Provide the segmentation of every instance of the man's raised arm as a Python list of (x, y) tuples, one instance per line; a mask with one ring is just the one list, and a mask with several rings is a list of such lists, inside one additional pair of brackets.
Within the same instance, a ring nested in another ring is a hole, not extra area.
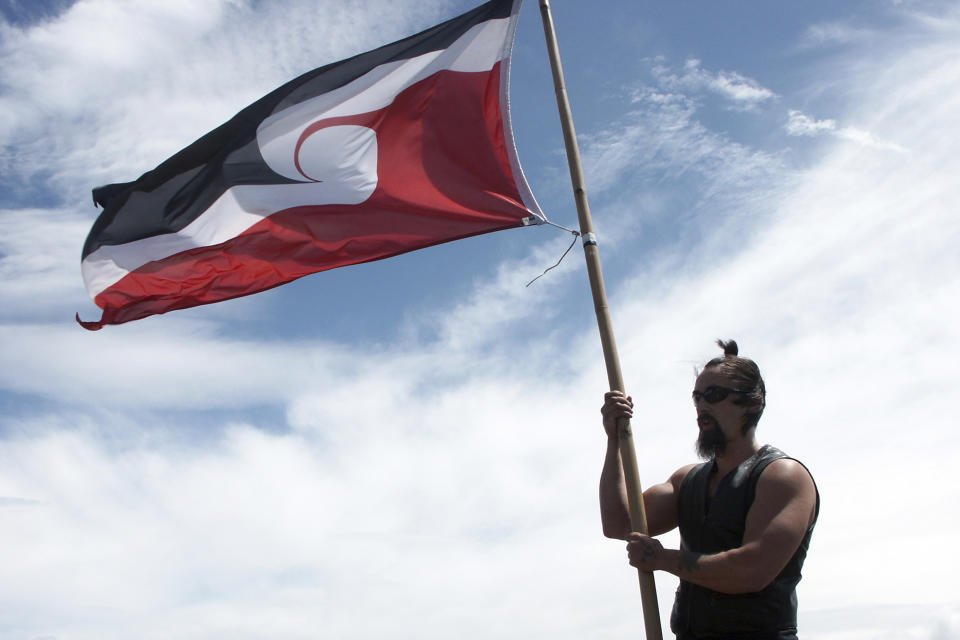
[[(619, 439), (617, 431), (617, 421), (621, 418), (631, 419), (633, 404), (631, 398), (618, 391), (605, 393), (605, 401), (601, 410), (604, 428), (607, 436), (607, 447), (599, 486), (601, 517), (604, 536), (626, 540), (631, 532), (630, 517), (623, 471), (619, 451)], [(650, 535), (659, 535), (675, 528), (678, 522), (677, 496), (680, 484), (693, 465), (689, 465), (675, 472), (668, 481), (648, 488), (643, 495), (648, 527)]]

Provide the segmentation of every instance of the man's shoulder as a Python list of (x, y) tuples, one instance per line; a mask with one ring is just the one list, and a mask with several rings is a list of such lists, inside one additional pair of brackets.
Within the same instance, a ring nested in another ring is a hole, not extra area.
[(813, 478), (807, 468), (797, 460), (789, 457), (783, 457), (771, 461), (766, 467), (760, 477), (760, 483), (769, 485), (773, 484), (798, 486), (807, 485), (813, 486)]
[(771, 445), (764, 445), (758, 453), (765, 464), (762, 465), (762, 472), (760, 476), (760, 481), (766, 484), (772, 483), (777, 484), (783, 483), (799, 485), (814, 484), (812, 475), (807, 467), (797, 459), (785, 453), (781, 450)]
[(786, 504), (795, 501), (810, 505), (811, 511), (810, 526), (815, 522), (819, 511), (820, 496), (815, 481), (806, 466), (794, 458), (786, 457), (780, 457), (769, 463), (760, 476), (757, 485), (757, 498), (765, 503), (769, 502)]
[(693, 470), (711, 463), (691, 463), (676, 470), (667, 481), (674, 486), (678, 492), (684, 481)]

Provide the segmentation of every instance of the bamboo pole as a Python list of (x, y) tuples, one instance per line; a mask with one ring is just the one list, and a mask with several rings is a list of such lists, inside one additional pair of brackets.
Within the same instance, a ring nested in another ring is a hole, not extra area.
[[(540, 7), (554, 83), (583, 243), (588, 275), (592, 292), (610, 390), (624, 391), (624, 383), (607, 302), (598, 249), (585, 188), (579, 150), (563, 74), (549, 0), (540, 0)], [(632, 530), (647, 534), (648, 530), (630, 421), (622, 420), (619, 426), (619, 450), (624, 473)], [(653, 572), (638, 572), (646, 635), (647, 640), (662, 640), (662, 631)]]

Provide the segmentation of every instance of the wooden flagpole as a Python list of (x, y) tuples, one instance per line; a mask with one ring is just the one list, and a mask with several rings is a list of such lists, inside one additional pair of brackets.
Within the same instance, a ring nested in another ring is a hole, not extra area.
[[(579, 150), (561, 64), (549, 0), (540, 0), (541, 13), (551, 66), (582, 237), (587, 268), (598, 323), (610, 390), (624, 391), (624, 383), (607, 302), (598, 249), (585, 188)], [(648, 530), (630, 421), (624, 419), (619, 426), (619, 448), (625, 479), (632, 530), (647, 534)], [(654, 576), (651, 572), (638, 571), (647, 640), (663, 640)]]

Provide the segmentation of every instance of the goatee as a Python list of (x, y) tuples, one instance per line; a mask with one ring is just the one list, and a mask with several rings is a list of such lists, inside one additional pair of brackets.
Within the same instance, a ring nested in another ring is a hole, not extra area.
[(724, 434), (718, 425), (714, 424), (712, 427), (701, 429), (696, 444), (696, 450), (699, 457), (704, 460), (709, 460), (721, 456), (725, 451), (727, 444), (727, 440)]

